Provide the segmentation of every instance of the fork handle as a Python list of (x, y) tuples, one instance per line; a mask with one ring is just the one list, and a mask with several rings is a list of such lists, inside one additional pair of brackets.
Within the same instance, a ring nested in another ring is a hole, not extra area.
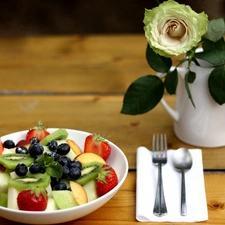
[(164, 193), (163, 189), (162, 174), (162, 165), (160, 162), (158, 165), (158, 179), (156, 193), (155, 203), (154, 205), (153, 214), (157, 216), (163, 216), (167, 214), (167, 209), (165, 201)]

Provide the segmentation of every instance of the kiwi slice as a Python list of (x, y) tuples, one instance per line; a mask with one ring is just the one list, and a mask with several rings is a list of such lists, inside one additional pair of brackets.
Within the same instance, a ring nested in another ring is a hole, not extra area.
[(34, 158), (27, 154), (11, 153), (9, 154), (0, 155), (0, 164), (1, 164), (5, 167), (10, 170), (14, 170), (18, 164), (19, 163), (23, 163), (27, 166), (29, 166), (34, 162)]
[(96, 179), (100, 170), (101, 169), (103, 164), (99, 162), (94, 161), (94, 162), (87, 163), (82, 165), (81, 175), (78, 179), (74, 180), (81, 185), (84, 185), (90, 181)]
[(14, 179), (10, 178), (8, 182), (9, 187), (13, 187), (18, 190), (21, 191), (27, 189), (31, 189), (44, 188), (48, 187), (48, 186), (50, 182), (50, 177), (48, 174), (44, 173), (44, 174), (39, 173), (37, 174), (30, 174), (23, 177), (19, 177)]
[(64, 129), (61, 128), (57, 130), (47, 136), (40, 142), (42, 144), (40, 145), (47, 146), (48, 143), (52, 140), (58, 140), (67, 139), (68, 135), (68, 132)]

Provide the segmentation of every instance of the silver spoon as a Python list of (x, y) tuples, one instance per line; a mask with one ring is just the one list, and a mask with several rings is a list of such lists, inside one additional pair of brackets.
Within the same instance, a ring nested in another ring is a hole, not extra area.
[(187, 212), (186, 199), (185, 180), (185, 171), (191, 169), (192, 165), (192, 158), (190, 152), (185, 148), (179, 148), (174, 154), (173, 158), (173, 162), (174, 166), (176, 169), (181, 171), (181, 214), (182, 216), (186, 216)]

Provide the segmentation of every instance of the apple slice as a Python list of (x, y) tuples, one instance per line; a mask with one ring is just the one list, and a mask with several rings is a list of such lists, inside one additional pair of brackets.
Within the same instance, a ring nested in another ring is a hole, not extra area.
[(68, 145), (69, 145), (71, 149), (75, 154), (76, 156), (82, 154), (83, 153), (81, 149), (77, 144), (76, 142), (70, 139), (67, 139), (66, 141)]
[(81, 185), (76, 182), (72, 181), (70, 181), (70, 187), (72, 191), (73, 195), (73, 196), (78, 204), (80, 205), (84, 204), (88, 202), (88, 198), (85, 190)]
[(81, 162), (81, 164), (84, 164), (96, 161), (97, 162), (104, 164), (106, 164), (105, 160), (103, 158), (96, 154), (95, 153), (87, 152), (88, 153), (83, 153), (77, 156), (76, 159), (77, 160)]
[(17, 197), (19, 193), (20, 192), (16, 189), (12, 187), (9, 187), (8, 190), (8, 197), (7, 208), (15, 209), (19, 210), (17, 203)]
[(59, 190), (55, 191), (52, 191), (52, 195), (56, 205), (59, 209), (64, 209), (73, 207), (78, 206), (78, 204), (75, 199), (72, 192), (68, 190), (62, 190), (58, 191)]
[(45, 211), (51, 211), (49, 212), (53, 211), (58, 210), (58, 208), (56, 204), (54, 199), (52, 198), (54, 197), (48, 197), (48, 202), (47, 207)]
[(92, 180), (87, 183), (88, 184), (83, 185), (83, 187), (85, 190), (87, 194), (88, 198), (88, 202), (92, 201), (98, 198), (98, 197), (96, 189), (96, 180)]

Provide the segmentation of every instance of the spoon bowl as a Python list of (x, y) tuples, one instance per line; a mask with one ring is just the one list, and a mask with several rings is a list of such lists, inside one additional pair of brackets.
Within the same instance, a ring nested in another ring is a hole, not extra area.
[(174, 166), (177, 170), (187, 170), (191, 169), (192, 165), (192, 157), (188, 149), (184, 148), (179, 148), (174, 154), (173, 158), (173, 162)]
[(187, 212), (186, 200), (186, 196), (185, 177), (185, 171), (191, 169), (192, 165), (192, 157), (188, 149), (184, 148), (180, 148), (174, 153), (173, 160), (173, 164), (175, 168), (181, 172), (181, 214), (182, 216), (186, 216)]

